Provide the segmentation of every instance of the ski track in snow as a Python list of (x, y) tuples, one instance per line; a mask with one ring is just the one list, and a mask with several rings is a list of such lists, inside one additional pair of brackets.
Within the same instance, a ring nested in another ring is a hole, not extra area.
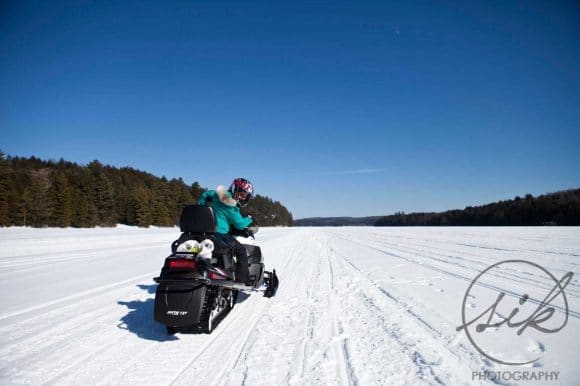
[[(572, 343), (578, 340), (580, 321), (580, 285), (578, 279), (580, 228), (265, 228), (256, 236), (264, 253), (267, 269), (276, 268), (281, 283), (276, 297), (267, 300), (259, 293), (241, 294), (235, 307), (212, 334), (166, 334), (164, 326), (153, 320), (155, 284), (151, 278), (157, 275), (172, 242), (178, 235), (178, 229), (121, 227), (89, 230), (0, 228), (0, 384), (39, 384), (264, 385), (340, 385), (452, 385), (486, 383), (470, 379), (474, 370), (509, 370), (479, 354), (462, 333), (455, 330), (461, 320), (459, 306), (469, 282), (487, 266), (505, 259), (531, 259), (545, 266), (558, 277), (571, 270), (575, 274), (566, 291), (570, 309), (570, 321), (562, 332), (530, 344), (530, 350), (541, 350), (545, 355), (536, 365), (561, 374), (560, 384), (573, 384), (580, 376), (573, 359), (579, 353)], [(530, 285), (545, 291), (552, 287), (550, 279), (512, 268), (492, 273), (488, 288), (503, 289), (505, 283)], [(563, 308), (553, 305), (561, 315)]]

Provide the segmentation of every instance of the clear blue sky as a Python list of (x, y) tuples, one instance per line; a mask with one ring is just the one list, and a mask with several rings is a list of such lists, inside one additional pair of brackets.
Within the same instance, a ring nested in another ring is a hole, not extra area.
[(282, 201), (297, 218), (315, 216), (358, 216), (459, 208), (528, 193), (539, 194), (580, 185), (580, 6), (578, 2), (514, 1), (328, 2), (137, 1), (3, 1), (0, 6), (0, 149), (8, 154), (87, 163), (94, 159), (115, 166), (128, 166), (212, 188), (241, 175), (253, 181), (259, 193)]

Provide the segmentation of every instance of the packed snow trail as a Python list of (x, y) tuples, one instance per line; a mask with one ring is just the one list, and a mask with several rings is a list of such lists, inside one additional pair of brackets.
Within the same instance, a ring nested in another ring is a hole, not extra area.
[[(487, 266), (505, 259), (530, 259), (549, 268), (558, 277), (571, 270), (575, 275), (566, 290), (570, 316), (566, 329), (531, 342), (528, 349), (543, 351), (543, 358), (528, 370), (559, 371), (558, 384), (574, 384), (580, 377), (580, 371), (575, 362), (580, 350), (575, 345), (580, 335), (580, 286), (578, 280), (580, 257), (580, 228), (263, 228), (257, 235), (268, 269), (276, 268), (281, 283), (276, 297), (267, 300), (258, 293), (242, 294), (233, 310), (210, 335), (177, 334), (167, 335), (164, 326), (152, 320), (156, 285), (151, 278), (158, 274), (171, 242), (178, 236), (178, 229), (117, 227), (96, 229), (0, 229), (0, 384), (97, 384), (212, 385), (333, 384), (352, 385), (475, 384), (488, 382), (472, 378), (473, 372), (511, 370), (482, 356), (456, 328), (461, 322), (461, 300), (470, 281)], [(547, 278), (517, 270), (494, 272), (486, 286), (503, 289), (507, 284), (529, 284), (542, 291), (552, 285)], [(508, 351), (510, 342), (499, 342), (495, 349)]]

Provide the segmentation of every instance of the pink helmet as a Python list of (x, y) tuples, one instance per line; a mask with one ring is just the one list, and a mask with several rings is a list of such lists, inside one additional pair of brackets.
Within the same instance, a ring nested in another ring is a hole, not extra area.
[[(246, 179), (242, 178), (236, 178), (232, 183), (229, 188), (229, 190), (233, 197), (237, 200), (242, 204), (246, 204), (253, 194), (254, 190), (252, 183)], [(246, 194), (245, 198), (239, 200), (236, 196), (241, 192), (245, 192)]]

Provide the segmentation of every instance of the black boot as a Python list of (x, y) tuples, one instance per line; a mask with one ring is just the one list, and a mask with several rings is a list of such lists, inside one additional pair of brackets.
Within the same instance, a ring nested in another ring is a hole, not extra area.
[(248, 286), (249, 276), (248, 259), (247, 252), (244, 246), (236, 241), (234, 245), (234, 253), (236, 256), (237, 263), (236, 266), (236, 281), (244, 284)]
[(236, 281), (242, 283), (246, 285), (251, 285), (247, 282), (249, 282), (249, 275), (248, 262), (247, 257), (241, 257), (237, 256), (238, 262), (237, 260), (236, 269)]

